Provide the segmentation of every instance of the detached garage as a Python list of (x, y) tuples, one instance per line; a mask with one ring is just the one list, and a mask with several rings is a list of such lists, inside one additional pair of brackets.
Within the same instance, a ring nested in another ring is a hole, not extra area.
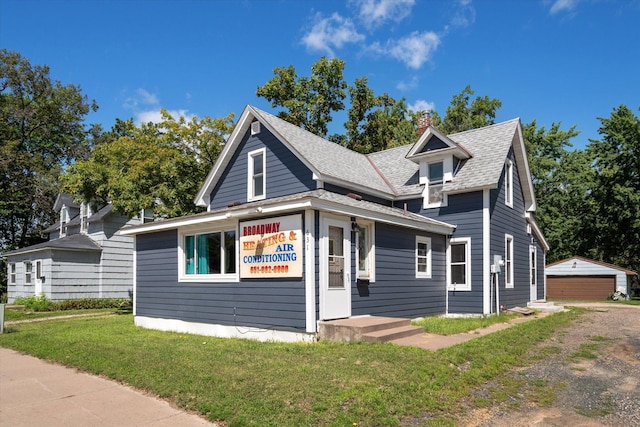
[(612, 292), (617, 291), (629, 295), (631, 280), (637, 273), (614, 265), (580, 257), (572, 257), (546, 266), (546, 287), (548, 299), (593, 300), (606, 300)]

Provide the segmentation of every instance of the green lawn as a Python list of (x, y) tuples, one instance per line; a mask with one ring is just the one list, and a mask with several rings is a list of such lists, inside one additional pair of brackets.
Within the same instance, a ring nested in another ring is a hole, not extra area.
[(213, 421), (220, 420), (230, 426), (396, 426), (408, 420), (417, 420), (414, 425), (455, 425), (455, 417), (464, 412), (465, 404), (474, 403), (468, 396), (472, 389), (491, 379), (503, 378), (511, 367), (524, 365), (548, 354), (549, 348), (535, 345), (580, 316), (585, 310), (575, 309), (525, 323), (436, 352), (390, 344), (343, 344), (323, 342), (312, 344), (261, 343), (249, 340), (227, 339), (155, 331), (134, 327), (132, 315), (95, 318), (85, 318), (21, 324), (8, 327), (0, 337), (0, 345), (120, 381), (169, 399), (181, 407), (200, 412)]
[(422, 326), (426, 332), (441, 335), (452, 335), (470, 331), (481, 328), (487, 327), (496, 323), (504, 323), (521, 316), (516, 314), (501, 314), (499, 315), (477, 317), (455, 318), (448, 318), (437, 316), (426, 317), (412, 322), (413, 325)]
[(104, 313), (116, 313), (118, 309), (114, 309), (68, 310), (37, 312), (21, 309), (11, 309), (5, 308), (5, 322), (14, 321), (22, 321), (26, 320), (75, 315), (84, 315), (93, 314), (100, 315)]

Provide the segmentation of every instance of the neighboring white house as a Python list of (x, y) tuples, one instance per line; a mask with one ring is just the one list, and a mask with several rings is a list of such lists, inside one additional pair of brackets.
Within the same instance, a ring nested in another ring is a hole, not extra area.
[(113, 211), (110, 202), (93, 212), (88, 204), (76, 204), (70, 196), (61, 193), (56, 200), (54, 210), (59, 213), (59, 221), (44, 231), (49, 234), (50, 241), (7, 252), (1, 255), (7, 260), (8, 302), (13, 302), (16, 298), (43, 294), (52, 301), (82, 298), (129, 298), (132, 292), (133, 282), (133, 237), (120, 235), (120, 229), (126, 225), (135, 225), (141, 223), (139, 219), (129, 219)]
[(606, 299), (613, 291), (620, 291), (626, 295), (630, 295), (632, 280), (638, 273), (611, 264), (575, 256), (570, 258), (555, 262), (546, 266), (547, 298), (554, 299), (568, 299), (593, 300)]

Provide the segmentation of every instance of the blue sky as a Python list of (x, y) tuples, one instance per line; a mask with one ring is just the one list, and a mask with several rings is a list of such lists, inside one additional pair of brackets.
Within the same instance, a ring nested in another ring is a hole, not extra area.
[[(275, 67), (293, 65), (299, 75), (309, 75), (311, 65), (323, 55), (346, 60), (345, 79), (350, 84), (365, 74), (377, 95), (386, 92), (397, 99), (404, 98), (415, 109), (433, 108), (443, 115), (452, 97), (469, 84), (478, 95), (502, 100), (496, 121), (520, 117), (524, 124), (536, 118), (539, 126), (561, 121), (563, 130), (575, 124), (582, 133), (572, 141), (580, 149), (592, 138), (598, 138), (599, 117), (608, 117), (614, 107), (624, 103), (638, 114), (640, 91), (640, 1), (636, 0), (458, 0), (363, 0), (341, 1), (247, 0), (236, 1), (120, 0), (103, 1), (57, 0), (1, 0), (0, 5), (0, 47), (19, 52), (34, 65), (50, 65), (52, 79), (81, 86), (83, 93), (96, 101), (101, 109), (87, 118), (88, 123), (99, 123), (108, 130), (117, 119), (154, 120), (162, 106), (176, 115), (222, 117), (233, 111), (237, 117), (247, 103), (275, 113), (267, 101), (256, 96), (256, 88), (271, 78)], [(336, 117), (329, 133), (343, 133), (344, 117)]]

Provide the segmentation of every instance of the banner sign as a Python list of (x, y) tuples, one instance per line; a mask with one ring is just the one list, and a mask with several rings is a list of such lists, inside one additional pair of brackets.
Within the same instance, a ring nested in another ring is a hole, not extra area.
[(240, 222), (240, 278), (267, 278), (302, 277), (303, 248), (302, 219), (301, 214), (288, 216)]

